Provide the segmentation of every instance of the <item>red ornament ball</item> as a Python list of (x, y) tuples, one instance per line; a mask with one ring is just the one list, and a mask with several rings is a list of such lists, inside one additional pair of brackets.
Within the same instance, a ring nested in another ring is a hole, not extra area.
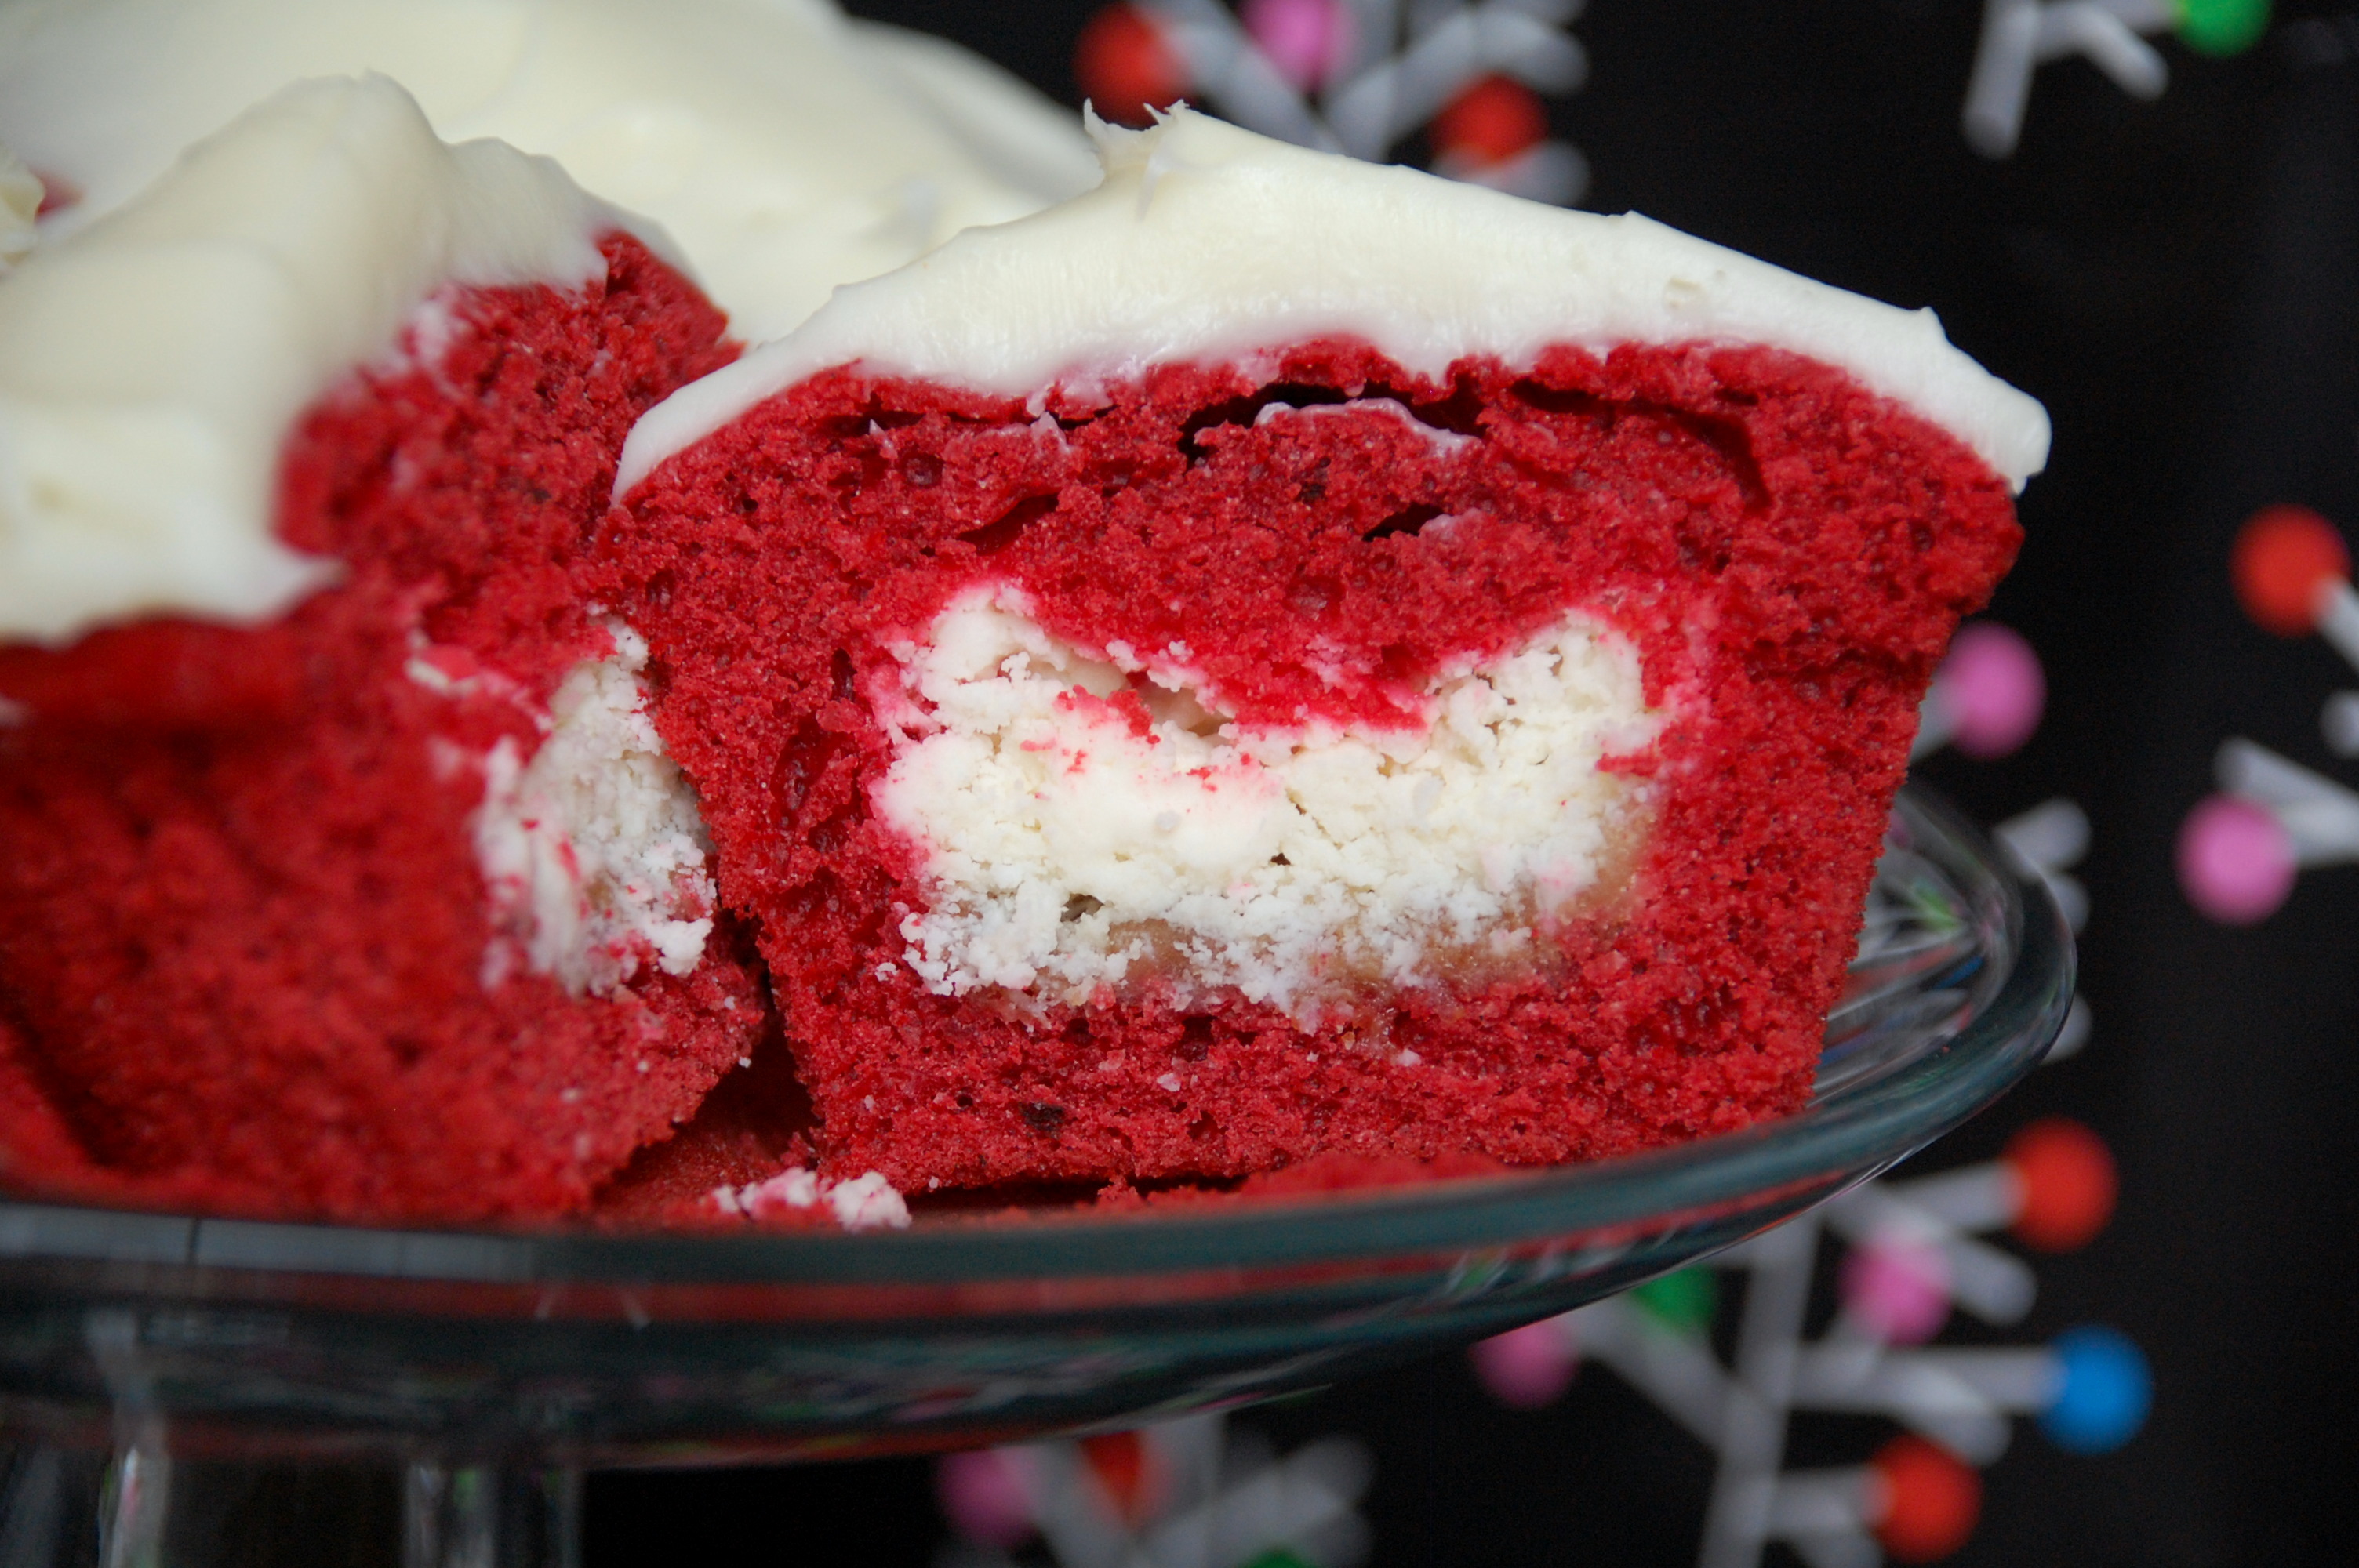
[(1126, 1431), (1089, 1436), (1081, 1441), (1084, 1459), (1106, 1496), (1125, 1520), (1135, 1525), (1153, 1517), (1162, 1504), (1163, 1478), (1156, 1457), (1137, 1433)]
[(2011, 1138), (2001, 1159), (2014, 1172), (2022, 1190), (2021, 1207), (2010, 1228), (2028, 1246), (2049, 1252), (2070, 1251), (2085, 1245), (2101, 1232), (2113, 1216), (2119, 1183), (2114, 1160), (2104, 1142), (2087, 1127), (2065, 1118), (2047, 1118), (2028, 1125)]
[(1102, 117), (1141, 126), (1151, 119), (1150, 111), (1166, 107), (1182, 97), (1190, 85), (1185, 64), (1155, 18), (1136, 6), (1119, 3), (1101, 9), (1084, 27), (1076, 44), (1075, 76), (1083, 95)]
[(2250, 617), (2265, 629), (2282, 636), (2300, 636), (2315, 632), (2328, 585), (2350, 579), (2350, 558), (2341, 535), (2324, 517), (2308, 507), (2279, 503), (2253, 514), (2240, 530), (2232, 549), (2231, 574), (2236, 596)]
[(1544, 140), (1549, 129), (1545, 105), (1529, 89), (1506, 76), (1493, 74), (1476, 80), (1450, 101), (1432, 122), (1431, 134), (1437, 151), (1444, 157), (1477, 166), (1495, 165), (1515, 157)]
[(1982, 1483), (1976, 1471), (1946, 1451), (1919, 1437), (1903, 1434), (1886, 1444), (1871, 1462), (1883, 1491), (1883, 1509), (1873, 1528), (1889, 1555), (1904, 1563), (1930, 1563), (1951, 1554), (1965, 1543), (1978, 1520)]

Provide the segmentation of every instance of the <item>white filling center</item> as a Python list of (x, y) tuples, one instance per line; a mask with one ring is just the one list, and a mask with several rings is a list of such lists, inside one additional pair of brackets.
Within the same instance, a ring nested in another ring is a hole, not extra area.
[(1502, 657), (1446, 671), (1428, 686), (1425, 727), (1247, 729), (1229, 720), (1185, 668), (1162, 664), (1145, 670), (1125, 646), (1094, 657), (1039, 628), (1020, 594), (1006, 587), (967, 593), (937, 617), (924, 643), (896, 648), (904, 688), (879, 702), (896, 756), (874, 799), (882, 820), (925, 846), (929, 908), (905, 918), (906, 960), (933, 992), (957, 995), (990, 986), (1080, 1004), (1102, 988), (1151, 972), (1188, 993), (1226, 988), (1314, 1025), (1323, 1002), (1354, 982), (1431, 983), (1450, 955), (1509, 964), (1530, 952), (1534, 921), (1558, 914), (1629, 862), (1644, 806), (1643, 781), (1599, 769), (1602, 759), (1644, 750), (1666, 717), (1646, 705), (1636, 654), (1619, 634), (1577, 613)]
[(549, 735), (525, 764), (513, 740), (502, 740), (484, 759), (486, 795), (473, 823), (476, 846), (497, 933), (485, 959), (485, 983), (496, 986), (521, 960), (536, 972), (553, 974), (574, 996), (611, 994), (649, 960), (676, 977), (696, 969), (713, 925), (714, 887), (706, 864), (711, 847), (693, 793), (666, 752), (647, 711), (639, 675), (648, 656), (645, 641), (619, 622), (611, 628), (618, 650), (611, 659), (582, 663), (569, 673), (552, 697)]

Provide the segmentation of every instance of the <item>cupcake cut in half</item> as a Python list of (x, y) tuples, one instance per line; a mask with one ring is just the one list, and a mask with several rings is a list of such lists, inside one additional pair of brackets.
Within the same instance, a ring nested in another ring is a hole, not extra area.
[(718, 905), (699, 806), (645, 712), (645, 643), (582, 589), (581, 561), (630, 424), (662, 395), (730, 359), (722, 317), (630, 222), (581, 193), (553, 164), (489, 141), (445, 146), (402, 89), (377, 77), (299, 84), (199, 145), (143, 196), (27, 259), (0, 287), (0, 1064), (18, 1178), (116, 1199), (376, 1219), (549, 1215), (580, 1209), (636, 1149), (669, 1135), (767, 1027), (757, 968)]
[(897, 274), (845, 289), (800, 329), (659, 404), (631, 433), (602, 539), (599, 596), (647, 640), (653, 725), (704, 797), (723, 901), (751, 919), (818, 1115), (824, 1170), (922, 1188), (1034, 1179), (1217, 1178), (1332, 1155), (1561, 1162), (1727, 1130), (1797, 1108), (1806, 1095), (1927, 680), (1958, 618), (1982, 604), (2017, 546), (2011, 492), (2045, 460), (2045, 415), (1947, 344), (1936, 321), (1824, 287), (1634, 217), (1601, 218), (1292, 148), (1182, 110), (1143, 134), (1100, 129), (1104, 183), (1032, 219), (967, 233)]

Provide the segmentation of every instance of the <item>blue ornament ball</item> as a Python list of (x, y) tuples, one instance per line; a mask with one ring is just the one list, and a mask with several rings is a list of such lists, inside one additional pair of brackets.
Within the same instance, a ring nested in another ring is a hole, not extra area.
[(2152, 1401), (2152, 1379), (2146, 1358), (2135, 1344), (2114, 1328), (2086, 1325), (2059, 1335), (2052, 1346), (2061, 1364), (2061, 1381), (2055, 1400), (2039, 1418), (2043, 1432), (2057, 1446), (2076, 1454), (2099, 1454), (2114, 1452), (2127, 1443), (2144, 1424)]

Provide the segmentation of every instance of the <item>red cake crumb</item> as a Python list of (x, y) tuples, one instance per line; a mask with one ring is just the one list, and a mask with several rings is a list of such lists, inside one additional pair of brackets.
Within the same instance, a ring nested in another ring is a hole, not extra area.
[(599, 1223), (618, 1227), (676, 1225), (735, 1228), (745, 1222), (717, 1207), (711, 1199), (715, 1188), (758, 1184), (790, 1167), (811, 1164), (810, 1103), (773, 1020), (763, 1042), (755, 1047), (745, 1067), (726, 1076), (671, 1139), (645, 1147), (599, 1192), (594, 1207)]
[[(766, 1014), (755, 959), (724, 920), (695, 972), (679, 979), (648, 965), (613, 996), (575, 998), (543, 974), (484, 979), (492, 926), (470, 822), (485, 792), (483, 769), (463, 763), (507, 738), (527, 756), (540, 743), (536, 716), (568, 667), (612, 650), (576, 580), (582, 544), (603, 507), (623, 435), (655, 399), (731, 358), (721, 314), (633, 238), (605, 239), (606, 281), (570, 294), (541, 287), (467, 291), (444, 300), (448, 345), (413, 336), (410, 358), (359, 370), (310, 410), (284, 449), (279, 535), (294, 546), (339, 557), (344, 575), (273, 623), (249, 630), (161, 620), (93, 633), (64, 651), (0, 648), (0, 691), (16, 718), (0, 742), (0, 1021), (16, 1045), (5, 1142), (19, 1179), (71, 1146), (83, 1164), (61, 1184), (167, 1204), (205, 1192), (217, 1208), (353, 1218), (457, 1220), (575, 1211), (637, 1148), (667, 1136), (752, 1044)], [(452, 679), (438, 693), (407, 673), (417, 657)]]
[[(753, 919), (817, 1114), (825, 1172), (880, 1171), (903, 1187), (1062, 1178), (1231, 1177), (1335, 1153), (1378, 1160), (1472, 1154), (1516, 1165), (1599, 1157), (1734, 1128), (1795, 1108), (1806, 1096), (1928, 677), (1958, 618), (1983, 603), (2019, 542), (2006, 483), (1953, 436), (1821, 363), (1762, 348), (1624, 346), (1603, 358), (1560, 347), (1527, 368), (1468, 359), (1435, 383), (1349, 341), (1301, 344), (1256, 366), (1178, 366), (1041, 405), (840, 369), (792, 387), (658, 468), (606, 525), (604, 593), (651, 642), (657, 726), (705, 798), (725, 901)], [(876, 819), (871, 797), (893, 754), (870, 697), (895, 679), (894, 656), (961, 591), (988, 582), (1020, 588), (1045, 629), (1082, 649), (1181, 643), (1242, 722), (1402, 722), (1408, 689), (1457, 657), (1494, 654), (1579, 610), (1636, 645), (1650, 702), (1673, 715), (1650, 752), (1613, 764), (1653, 779), (1654, 806), (1631, 898), (1561, 924), (1536, 964), (1360, 1000), (1314, 1028), (1233, 995), (1185, 1003), (1154, 979), (1072, 1005), (932, 994), (904, 963), (903, 920), (927, 909), (922, 848)], [(1391, 399), (1410, 419), (1359, 411), (1256, 424), (1265, 406)]]

